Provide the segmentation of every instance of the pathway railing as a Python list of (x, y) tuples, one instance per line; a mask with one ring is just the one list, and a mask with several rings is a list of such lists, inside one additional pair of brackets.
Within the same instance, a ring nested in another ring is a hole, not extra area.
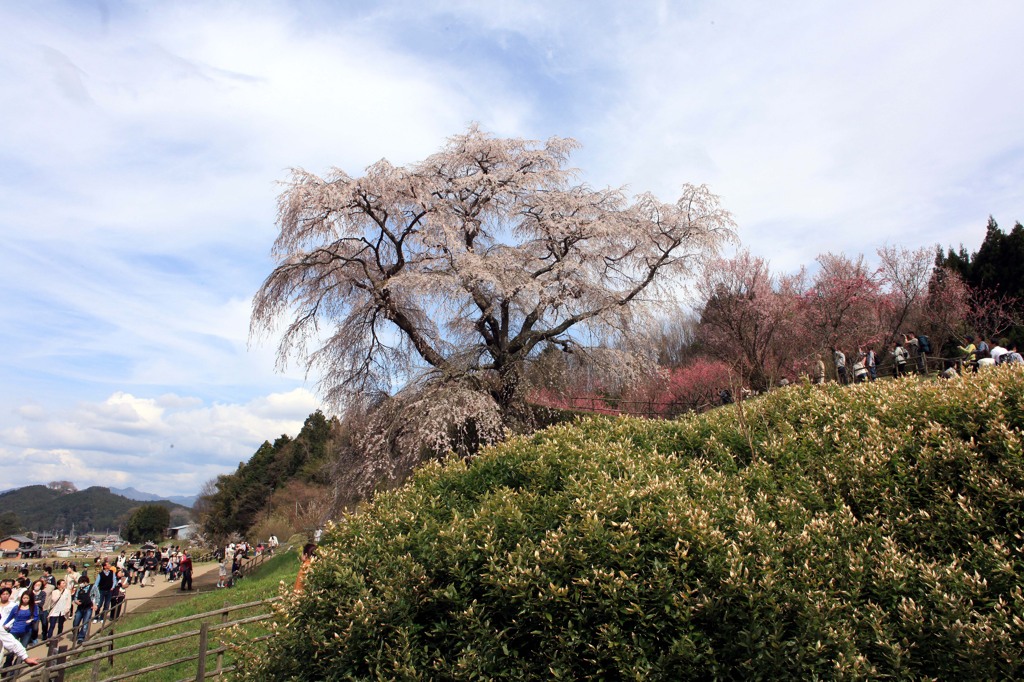
[[(31, 668), (23, 664), (5, 670), (16, 679), (20, 676), (33, 679), (63, 682), (68, 671), (88, 668), (90, 682), (114, 682), (140, 676), (185, 663), (196, 662), (196, 674), (182, 680), (201, 680), (222, 675), (233, 670), (235, 665), (225, 665), (224, 657), (227, 647), (222, 645), (211, 647), (210, 634), (233, 627), (257, 623), (273, 617), (269, 607), (279, 597), (229, 606), (141, 628), (117, 633), (112, 630), (101, 636), (93, 637), (81, 645), (72, 647), (58, 638), (50, 640), (48, 655), (39, 659), (41, 665)], [(137, 651), (192, 638), (196, 639), (194, 653), (102, 678), (100, 674), (103, 660), (113, 667), (116, 657)], [(202, 621), (196, 629), (125, 645), (123, 641), (195, 621)], [(229, 620), (229, 615), (240, 610), (261, 610), (257, 614)], [(274, 635), (267, 634), (247, 640), (251, 642), (263, 641)], [(212, 618), (220, 622), (211, 623)]]

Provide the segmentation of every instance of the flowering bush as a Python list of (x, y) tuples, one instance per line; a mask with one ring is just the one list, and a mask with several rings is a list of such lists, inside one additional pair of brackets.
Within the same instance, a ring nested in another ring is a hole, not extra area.
[(529, 397), (534, 404), (557, 409), (612, 415), (628, 415), (673, 417), (689, 411), (699, 411), (719, 403), (721, 389), (732, 389), (733, 373), (728, 365), (721, 361), (697, 358), (684, 366), (660, 371), (636, 380), (624, 391), (608, 391), (599, 386), (590, 391), (578, 386), (559, 391), (546, 388), (535, 389)]
[(384, 494), (329, 528), (302, 595), (287, 594), (277, 608), (275, 639), (241, 651), (240, 674), (247, 679), (736, 679), (779, 678), (1024, 679), (1024, 371), (1009, 366), (950, 382), (907, 379), (846, 387), (800, 385), (675, 422), (595, 418), (555, 427), (493, 447), (470, 462), (454, 459), (421, 467), (407, 486)]

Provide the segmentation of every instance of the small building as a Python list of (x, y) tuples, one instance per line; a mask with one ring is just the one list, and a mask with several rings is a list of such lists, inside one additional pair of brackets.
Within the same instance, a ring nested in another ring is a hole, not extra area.
[(40, 556), (41, 549), (34, 540), (22, 535), (12, 535), (0, 540), (0, 551), (2, 551), (4, 557), (10, 557), (31, 558)]
[(166, 536), (173, 540), (189, 540), (194, 536), (197, 530), (196, 524), (188, 524), (169, 528)]

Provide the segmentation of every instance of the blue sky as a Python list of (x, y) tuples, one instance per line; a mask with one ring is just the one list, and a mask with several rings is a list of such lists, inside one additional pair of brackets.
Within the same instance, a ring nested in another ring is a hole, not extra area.
[(1024, 216), (1024, 42), (1024, 2), (428, 2), (0, 2), (0, 388), (1, 488), (59, 479), (190, 495), (206, 480), (236, 467), (264, 440), (296, 431), (319, 402), (299, 367), (276, 374), (272, 343), (247, 344), (250, 297), (270, 270), (277, 184), (292, 166), (322, 173), (334, 165), (354, 174), (383, 156), (400, 165), (422, 159), (473, 121), (499, 136), (574, 136), (584, 145), (573, 161), (592, 185), (623, 185), (671, 200), (683, 182), (708, 183), (737, 218), (741, 241), (780, 269), (794, 269), (824, 251), (872, 254), (882, 243), (979, 245), (989, 213), (1007, 228)]

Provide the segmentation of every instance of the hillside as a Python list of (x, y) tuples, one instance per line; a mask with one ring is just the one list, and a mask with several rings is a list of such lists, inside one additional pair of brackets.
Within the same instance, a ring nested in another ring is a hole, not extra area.
[[(14, 512), (23, 530), (46, 530), (69, 531), (73, 522), (76, 532), (115, 530), (126, 519), (130, 511), (143, 503), (112, 493), (106, 487), (91, 487), (83, 490), (65, 494), (42, 485), (34, 485), (16, 489), (0, 494), (0, 513)], [(174, 517), (181, 518), (189, 513), (189, 509), (167, 501), (154, 502), (167, 507)]]
[(117, 488), (111, 487), (110, 490), (113, 494), (119, 495), (135, 501), (154, 502), (164, 500), (189, 508), (193, 506), (197, 498), (195, 495), (189, 496), (179, 495), (163, 496), (139, 490), (133, 487), (125, 488)]
[(1024, 679), (1024, 371), (1009, 366), (954, 381), (907, 379), (846, 387), (797, 385), (701, 415), (660, 422), (631, 419), (589, 419), (508, 441), (467, 463), (461, 459), (422, 467), (405, 487), (383, 494), (326, 531), (319, 557), (307, 575), (305, 593), (279, 605), (278, 636), (243, 660), (243, 679), (842, 679)]

